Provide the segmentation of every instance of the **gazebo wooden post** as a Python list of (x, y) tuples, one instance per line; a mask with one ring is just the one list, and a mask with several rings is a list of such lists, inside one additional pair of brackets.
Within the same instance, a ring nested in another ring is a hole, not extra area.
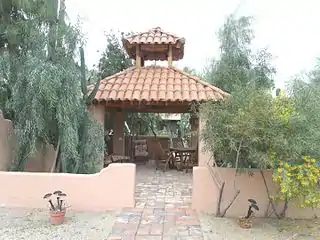
[(197, 115), (198, 114), (192, 113), (191, 114), (189, 121), (189, 122), (191, 126), (191, 147), (196, 147), (198, 143), (199, 135), (199, 119)]
[(125, 154), (125, 137), (124, 133), (125, 121), (125, 116), (124, 111), (115, 111), (113, 117), (113, 154), (118, 155), (124, 156)]
[[(104, 137), (104, 130), (105, 123), (104, 125), (105, 119), (106, 107), (105, 105), (100, 103), (100, 104), (93, 105), (89, 105), (88, 108), (88, 110), (91, 114), (94, 119), (101, 125), (101, 129), (103, 137)], [(95, 167), (98, 169), (102, 169), (104, 165), (104, 151), (102, 151), (100, 155), (99, 159), (97, 159), (98, 165)]]
[(140, 52), (141, 46), (138, 44), (136, 47), (136, 58), (135, 62), (136, 68), (140, 68), (142, 64), (141, 63), (141, 50)]
[(169, 45), (168, 54), (168, 67), (172, 67), (173, 60), (172, 45)]

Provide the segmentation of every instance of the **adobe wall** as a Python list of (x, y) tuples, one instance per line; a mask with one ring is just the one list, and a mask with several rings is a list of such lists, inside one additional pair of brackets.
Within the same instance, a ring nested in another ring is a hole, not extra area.
[[(217, 168), (216, 170), (225, 182), (225, 185), (222, 197), (221, 211), (223, 210), (233, 198), (237, 190), (239, 189), (240, 193), (236, 200), (227, 212), (226, 217), (235, 217), (244, 216), (248, 208), (248, 199), (251, 198), (255, 199), (258, 203), (260, 209), (256, 214), (257, 217), (265, 217), (269, 203), (265, 186), (259, 170), (254, 170), (250, 172), (254, 174), (251, 176), (247, 173), (243, 173), (235, 175), (235, 169), (231, 168)], [(219, 192), (219, 188), (212, 178), (208, 167), (202, 166), (204, 167), (194, 167), (193, 172), (193, 186), (192, 207), (198, 211), (215, 214), (217, 208)], [(285, 216), (291, 218), (312, 218), (316, 216), (320, 217), (320, 209), (315, 210), (299, 208), (295, 204), (291, 203)], [(272, 172), (268, 171), (264, 171), (264, 173), (268, 187), (272, 195), (275, 195), (276, 191), (276, 187), (273, 183), (272, 178)], [(278, 212), (282, 210), (283, 202), (278, 207)]]
[(5, 207), (40, 208), (46, 208), (49, 204), (42, 198), (45, 194), (56, 190), (60, 190), (67, 194), (67, 203), (73, 211), (101, 211), (121, 209), (123, 207), (134, 207), (135, 203), (134, 194), (135, 196), (135, 187), (136, 169), (134, 164), (120, 164), (114, 163), (103, 169), (99, 173), (93, 174), (78, 174), (56, 173), (41, 173), (19, 172), (0, 172), (0, 182), (7, 184), (2, 184), (1, 191), (5, 194), (0, 194), (0, 206)]
[[(220, 186), (212, 176), (212, 173), (217, 174), (220, 180), (225, 181), (225, 185), (222, 198), (221, 211), (225, 208), (233, 198), (237, 190), (239, 189), (240, 193), (236, 200), (227, 212), (226, 217), (235, 217), (244, 216), (248, 208), (248, 199), (251, 198), (255, 199), (258, 203), (260, 210), (256, 214), (257, 217), (264, 217), (269, 205), (268, 197), (261, 173), (256, 169), (250, 169), (251, 176), (247, 173), (235, 174), (235, 168), (212, 168), (207, 164), (211, 157), (210, 153), (202, 151), (204, 144), (199, 137), (199, 166), (193, 168), (193, 186), (192, 207), (200, 212), (212, 213), (215, 214), (217, 208)], [(313, 218), (315, 215), (320, 216), (320, 209), (316, 210), (298, 208), (295, 204), (290, 204), (286, 216), (292, 218)], [(264, 171), (264, 175), (271, 194), (275, 195), (276, 191), (276, 187), (273, 183), (271, 171)], [(203, 122), (200, 119), (200, 131), (203, 126)], [(282, 209), (282, 205), (279, 205), (279, 209)]]
[[(0, 171), (8, 171), (15, 156), (15, 147), (16, 139), (11, 120), (4, 119), (1, 109), (0, 112)], [(46, 145), (42, 147), (39, 146), (37, 151), (34, 155), (30, 157), (30, 159), (25, 167), (25, 171), (34, 172), (49, 172), (53, 163), (55, 156), (55, 151), (52, 145)]]

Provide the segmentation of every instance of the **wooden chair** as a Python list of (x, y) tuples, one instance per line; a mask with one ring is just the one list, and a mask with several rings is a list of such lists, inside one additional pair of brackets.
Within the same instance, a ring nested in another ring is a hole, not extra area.
[[(185, 147), (183, 141), (183, 139), (181, 138), (172, 138), (172, 147), (175, 148), (183, 148)], [(176, 167), (179, 168), (181, 164), (181, 157), (179, 153), (178, 152), (174, 152), (173, 154), (172, 152), (172, 157), (175, 159)]]
[(145, 140), (133, 140), (134, 150), (134, 157), (135, 161), (139, 160), (146, 161), (149, 159), (149, 155), (148, 150), (147, 140), (143, 139)]
[(159, 155), (159, 157), (160, 158), (156, 159), (156, 168), (157, 170), (161, 168), (162, 168), (164, 172), (166, 171), (169, 165), (169, 162), (172, 158), (172, 156), (169, 149), (164, 150), (160, 142), (161, 141), (155, 140), (156, 142), (156, 147), (158, 151)]

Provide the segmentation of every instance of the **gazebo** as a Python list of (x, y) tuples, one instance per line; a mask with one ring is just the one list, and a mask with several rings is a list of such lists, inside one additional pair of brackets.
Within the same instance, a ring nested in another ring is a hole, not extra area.
[[(186, 113), (191, 112), (191, 106), (195, 103), (201, 103), (209, 101), (221, 101), (229, 95), (216, 87), (184, 72), (174, 67), (172, 62), (182, 59), (184, 55), (185, 39), (163, 31), (160, 27), (145, 32), (139, 33), (122, 39), (124, 47), (130, 57), (135, 60), (135, 66), (101, 80), (99, 87), (91, 106), (89, 107), (95, 119), (104, 127), (105, 114), (111, 114), (113, 117), (113, 153), (119, 155), (125, 155), (124, 144), (124, 136), (125, 112), (169, 113)], [(191, 120), (192, 130), (192, 144), (198, 143), (198, 121)], [(145, 66), (145, 61), (167, 61), (168, 66), (164, 67), (155, 65), (151, 66)], [(88, 90), (92, 90), (94, 86), (90, 85)]]

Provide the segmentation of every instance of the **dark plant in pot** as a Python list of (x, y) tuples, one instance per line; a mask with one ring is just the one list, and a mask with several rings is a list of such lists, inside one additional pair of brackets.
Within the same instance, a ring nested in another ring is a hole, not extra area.
[(67, 205), (66, 207), (65, 197), (68, 195), (59, 190), (57, 190), (52, 193), (48, 193), (42, 198), (47, 200), (49, 204), (50, 220), (51, 224), (56, 225), (62, 224), (64, 221)]
[(253, 199), (248, 199), (249, 205), (248, 209), (247, 214), (246, 216), (242, 217), (239, 218), (239, 223), (240, 227), (244, 228), (248, 228), (247, 229), (252, 227), (252, 221), (254, 214), (254, 210), (257, 211), (259, 211), (259, 208), (256, 201)]

